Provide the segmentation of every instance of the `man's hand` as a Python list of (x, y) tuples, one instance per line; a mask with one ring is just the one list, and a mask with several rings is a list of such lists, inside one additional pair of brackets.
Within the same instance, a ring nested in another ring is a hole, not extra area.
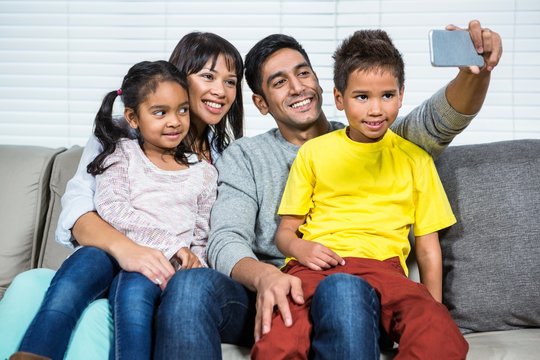
[(256, 285), (257, 296), (256, 305), (255, 330), (254, 335), (256, 342), (260, 339), (262, 335), (267, 334), (271, 328), (271, 322), (275, 305), (280, 312), (283, 320), (286, 326), (292, 326), (292, 319), (287, 296), (290, 295), (293, 301), (297, 304), (303, 304), (304, 302), (301, 280), (299, 278), (283, 273), (277, 269), (271, 273), (261, 276), (259, 281)]
[(317, 242), (305, 240), (298, 238), (290, 244), (291, 253), (301, 264), (311, 269), (317, 271), (334, 267), (338, 265), (344, 265), (345, 263), (344, 259), (327, 247)]
[(484, 69), (489, 72), (493, 70), (497, 65), (502, 55), (502, 41), (499, 34), (487, 28), (482, 28), (480, 22), (477, 20), (471, 20), (467, 29), (462, 29), (454, 25), (445, 26), (447, 30), (468, 30), (474, 45), (478, 53), (483, 55), (485, 64), (482, 69), (476, 66), (472, 66), (467, 69), (474, 74), (478, 74)]
[(181, 266), (180, 269), (185, 269), (198, 268), (202, 267), (202, 265), (199, 259), (192, 251), (185, 247), (182, 247), (176, 254), (176, 256), (180, 262)]

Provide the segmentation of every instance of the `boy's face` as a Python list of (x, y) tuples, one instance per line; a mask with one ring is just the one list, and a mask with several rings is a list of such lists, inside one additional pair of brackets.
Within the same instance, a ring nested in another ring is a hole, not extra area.
[(322, 108), (322, 89), (314, 72), (300, 52), (289, 48), (285, 48), (275, 52), (267, 58), (261, 67), (262, 89), (266, 99), (257, 94), (253, 94), (253, 100), (256, 106), (263, 115), (270, 113), (281, 128), (294, 129), (302, 129), (309, 128), (321, 116)]
[(347, 87), (343, 93), (334, 88), (334, 95), (336, 106), (339, 110), (344, 110), (350, 126), (348, 134), (351, 139), (358, 142), (368, 143), (380, 141), (387, 130), (397, 117), (403, 98), (403, 88), (400, 89), (397, 79), (391, 72), (377, 69), (366, 71), (354, 71), (349, 75)]

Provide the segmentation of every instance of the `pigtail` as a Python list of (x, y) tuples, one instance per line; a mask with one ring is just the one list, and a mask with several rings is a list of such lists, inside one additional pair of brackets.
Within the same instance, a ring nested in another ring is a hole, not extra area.
[(125, 136), (125, 130), (117, 126), (114, 122), (112, 117), (113, 105), (117, 97), (121, 94), (120, 90), (107, 93), (103, 100), (100, 108), (95, 118), (94, 130), (94, 134), (102, 145), (103, 149), (101, 153), (87, 166), (87, 172), (93, 175), (98, 175), (104, 172), (108, 168), (103, 166), (103, 164), (106, 158), (115, 151), (117, 141)]

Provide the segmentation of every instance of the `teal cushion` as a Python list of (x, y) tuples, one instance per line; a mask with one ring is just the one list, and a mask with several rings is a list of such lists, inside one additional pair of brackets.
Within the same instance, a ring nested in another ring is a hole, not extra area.
[[(55, 272), (48, 269), (34, 269), (22, 273), (17, 276), (9, 287), (0, 303), (0, 359), (7, 358), (16, 351), (28, 326), (37, 312)], [(72, 335), (66, 356), (66, 360), (77, 359), (107, 359), (109, 354), (113, 337), (113, 322), (107, 299), (100, 299), (89, 305), (82, 315)]]

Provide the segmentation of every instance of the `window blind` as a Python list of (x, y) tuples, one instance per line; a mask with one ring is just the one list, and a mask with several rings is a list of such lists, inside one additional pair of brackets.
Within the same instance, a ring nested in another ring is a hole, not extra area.
[[(455, 76), (457, 69), (434, 68), (429, 65), (428, 31), (434, 28), (440, 29), (450, 22), (465, 28), (470, 19), (479, 19), (483, 25), (500, 33), (503, 38), (504, 52), (501, 62), (493, 73), (489, 92), (482, 110), (470, 126), (455, 140), (453, 144), (476, 143), (521, 138), (540, 138), (540, 2), (533, 0), (427, 1), (337, 1), (266, 1), (262, 0), (210, 1), (30, 1), (0, 1), (0, 143), (57, 146), (83, 145), (91, 133), (94, 116), (105, 93), (120, 86), (122, 78), (132, 64), (144, 60), (167, 59), (179, 39), (186, 33), (197, 30), (214, 32), (230, 40), (243, 56), (260, 39), (271, 33), (285, 33), (296, 37), (306, 48), (324, 89), (324, 110), (330, 120), (346, 121), (344, 114), (335, 109), (332, 93), (332, 54), (338, 44), (355, 30), (365, 28), (382, 28), (388, 32), (403, 55), (406, 65), (405, 100), (400, 113), (405, 114)], [(271, 116), (262, 117), (252, 104), (250, 89), (244, 84), (244, 96), (247, 136), (255, 135), (276, 126)]]

